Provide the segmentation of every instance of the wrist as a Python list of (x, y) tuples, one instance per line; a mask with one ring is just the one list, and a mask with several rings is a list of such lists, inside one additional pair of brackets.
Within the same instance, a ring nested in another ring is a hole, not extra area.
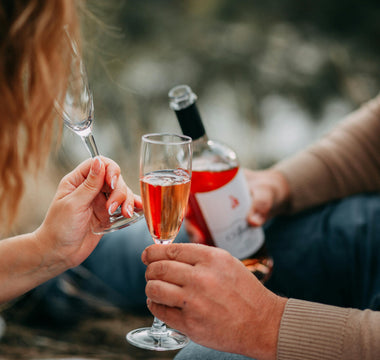
[(257, 334), (256, 349), (252, 349), (255, 353), (250, 355), (259, 356), (260, 359), (267, 360), (275, 360), (277, 356), (277, 348), (280, 326), (286, 303), (288, 299), (272, 294), (273, 296), (271, 299), (267, 300), (263, 306), (264, 311), (262, 313), (262, 317), (260, 322), (256, 324), (261, 324), (260, 329)]
[(290, 187), (287, 179), (281, 171), (274, 169), (271, 170), (271, 177), (272, 181), (271, 183), (274, 194), (274, 205), (275, 203), (274, 209), (275, 215), (282, 213), (286, 213), (290, 207)]
[(44, 282), (56, 276), (66, 269), (65, 263), (57, 260), (50, 248), (46, 246), (45, 241), (41, 241), (41, 237), (38, 231), (17, 236), (1, 240), (0, 242), (0, 256), (1, 254), (0, 271), (1, 275), (0, 280), (1, 287), (7, 290), (0, 294), (0, 303), (12, 300)]
[(57, 242), (55, 239), (55, 234), (50, 232), (45, 229), (44, 225), (42, 225), (32, 233), (38, 250), (41, 255), (41, 266), (44, 267), (48, 275), (55, 276), (67, 270), (71, 267), (68, 262), (66, 257), (62, 255), (57, 246)]

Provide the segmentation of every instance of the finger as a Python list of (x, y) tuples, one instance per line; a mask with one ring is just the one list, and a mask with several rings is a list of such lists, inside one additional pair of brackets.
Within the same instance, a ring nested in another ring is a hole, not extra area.
[(105, 157), (102, 157), (103, 162), (105, 163), (106, 171), (106, 183), (108, 184), (109, 188), (113, 190), (116, 189), (119, 180), (120, 174), (121, 173), (120, 168), (117, 164), (117, 163), (110, 159)]
[(177, 285), (182, 286), (191, 283), (191, 275), (193, 270), (193, 266), (184, 263), (173, 261), (164, 260), (155, 262), (149, 264), (146, 270), (145, 276), (147, 281), (154, 280), (160, 280)]
[(209, 246), (196, 244), (173, 243), (165, 246), (159, 245), (152, 245), (146, 248), (143, 252), (141, 257), (144, 264), (148, 265), (149, 263), (161, 260), (174, 260), (192, 265), (194, 265), (203, 259), (207, 257), (209, 250)]
[[(133, 201), (133, 194), (128, 188), (122, 178), (122, 176), (121, 175), (118, 179), (118, 183), (116, 185), (115, 190), (111, 191), (112, 192), (108, 194), (108, 199), (106, 204), (108, 211), (109, 215), (113, 215), (117, 208), (122, 204), (128, 199), (128, 197), (132, 198), (132, 203)], [(126, 212), (122, 214), (128, 217), (129, 217)]]
[(95, 217), (100, 224), (102, 224), (102, 227), (107, 227), (110, 225), (109, 220), (110, 219), (109, 214), (106, 207), (106, 196), (102, 193), (100, 193), (94, 200), (92, 204)]
[(132, 217), (134, 212), (134, 199), (135, 199), (134, 195), (132, 191), (129, 187), (126, 187), (127, 194), (124, 202), (122, 205), (122, 212), (125, 217)]
[(269, 187), (260, 186), (260, 187), (257, 191), (253, 191), (253, 198), (252, 205), (248, 214), (247, 220), (250, 225), (255, 226), (259, 226), (263, 225), (265, 221), (269, 218), (269, 214), (273, 204), (274, 199), (273, 198), (273, 193)]
[(88, 159), (82, 163), (72, 171), (63, 177), (58, 188), (57, 193), (57, 197), (60, 198), (65, 196), (68, 194), (73, 192), (77, 187), (81, 185), (88, 175), (91, 169), (92, 159)]
[(151, 313), (169, 326), (178, 330), (184, 333), (184, 328), (183, 315), (181, 309), (174, 307), (169, 307), (165, 305), (154, 303), (149, 297), (147, 301), (147, 306)]
[(137, 210), (142, 210), (142, 201), (141, 196), (134, 194), (134, 205)]
[[(100, 192), (103, 186), (105, 173), (105, 167), (99, 156), (91, 159), (91, 167), (87, 175), (82, 182), (76, 189), (73, 193), (73, 196), (75, 196), (79, 204), (86, 206), (89, 206)], [(86, 162), (84, 165), (79, 167), (78, 170), (77, 175), (79, 174), (84, 175), (87, 168), (88, 168), (88, 164)], [(76, 180), (74, 182), (79, 180), (77, 179), (81, 176), (75, 176)]]
[(172, 307), (176, 307), (181, 308), (187, 303), (184, 300), (183, 291), (180, 286), (169, 283), (159, 280), (151, 280), (147, 282), (145, 290), (147, 297), (153, 301), (160, 304)]

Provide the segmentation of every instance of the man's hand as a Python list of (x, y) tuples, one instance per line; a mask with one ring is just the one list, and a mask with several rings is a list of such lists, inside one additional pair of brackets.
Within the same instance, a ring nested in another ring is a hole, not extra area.
[(278, 333), (282, 314), (286, 303), (286, 299), (278, 297), (265, 288), (242, 264), (239, 260), (233, 257), (227, 252), (217, 248), (195, 244), (173, 244), (169, 245), (153, 245), (144, 250), (142, 257), (143, 262), (147, 265), (146, 276), (147, 281), (146, 292), (150, 311), (158, 318), (189, 336), (192, 340), (202, 345), (222, 351), (237, 353), (260, 359), (275, 359)]

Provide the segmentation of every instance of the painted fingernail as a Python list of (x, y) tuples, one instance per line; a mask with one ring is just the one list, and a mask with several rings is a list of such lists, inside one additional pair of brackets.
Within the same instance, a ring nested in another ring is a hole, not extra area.
[(116, 182), (117, 184), (118, 176), (116, 175), (114, 175), (111, 180), (111, 189), (114, 190), (115, 188)]
[(100, 157), (96, 156), (93, 160), (92, 165), (92, 171), (95, 172), (93, 173), (97, 175), (99, 174), (101, 169), (101, 165), (102, 165)]
[(109, 205), (108, 212), (111, 217), (115, 212), (117, 209), (119, 205), (117, 202), (113, 202), (110, 206)]
[(126, 210), (129, 216), (132, 217), (133, 215), (133, 209), (131, 205), (128, 205)]

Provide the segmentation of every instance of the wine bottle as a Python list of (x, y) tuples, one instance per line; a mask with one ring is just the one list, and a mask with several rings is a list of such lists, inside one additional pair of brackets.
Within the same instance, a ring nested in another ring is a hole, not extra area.
[(170, 108), (175, 112), (183, 133), (193, 138), (193, 152), (192, 181), (186, 218), (198, 235), (197, 238), (200, 243), (223, 248), (242, 261), (245, 266), (263, 282), (267, 280), (272, 272), (273, 262), (266, 249), (263, 229), (259, 227), (253, 227), (248, 224), (246, 218), (252, 201), (247, 183), (235, 152), (225, 144), (208, 138), (198, 110), (196, 104), (197, 97), (188, 85), (178, 85), (169, 91)]

